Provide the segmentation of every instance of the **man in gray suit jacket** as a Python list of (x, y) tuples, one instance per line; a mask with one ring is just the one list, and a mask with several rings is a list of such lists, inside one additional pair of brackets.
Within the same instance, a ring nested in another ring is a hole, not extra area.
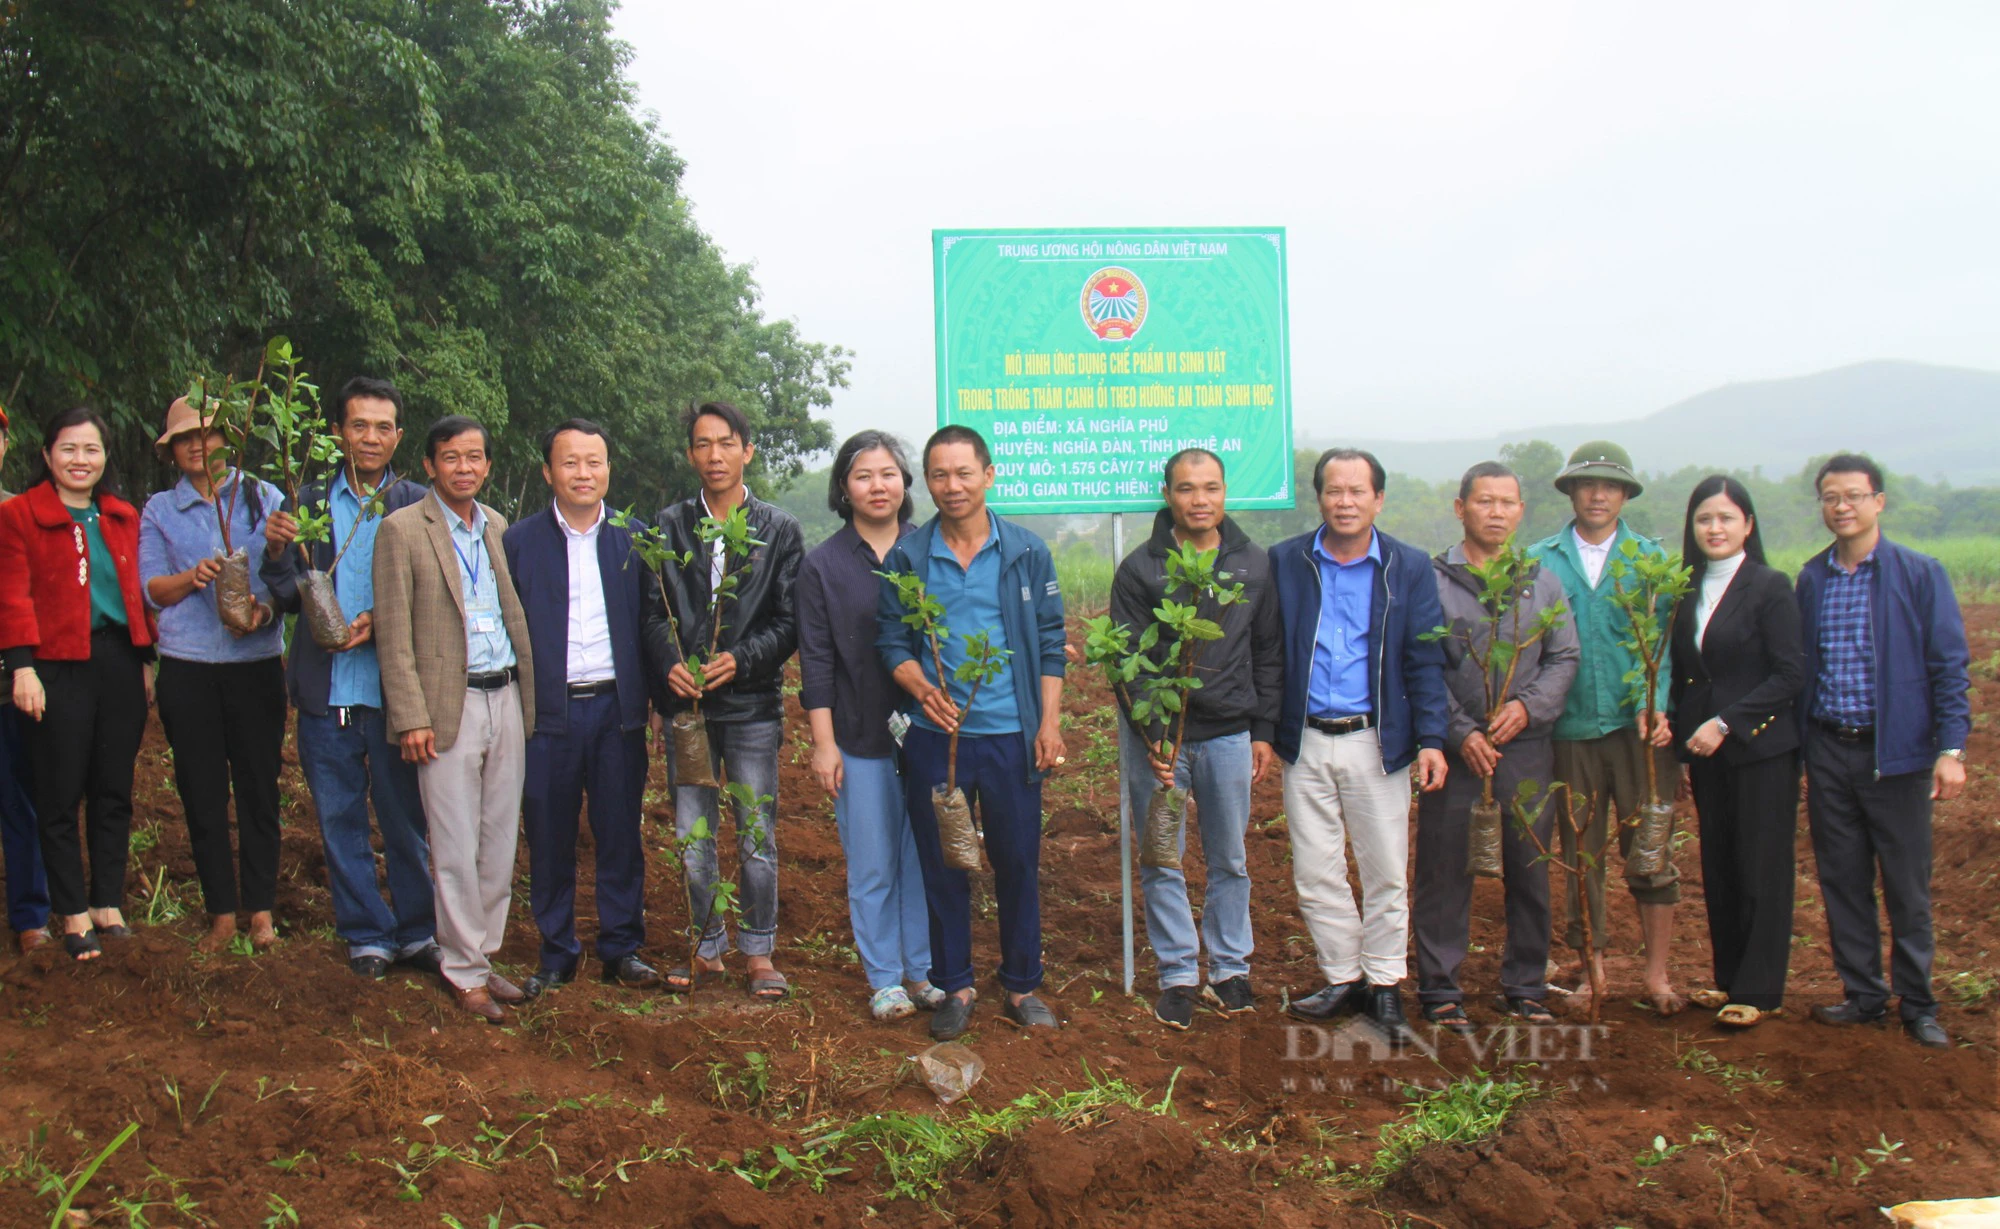
[(526, 621), (501, 546), (506, 519), (475, 499), (490, 471), (490, 435), (481, 423), (449, 415), (429, 428), (424, 464), (433, 484), (430, 497), (388, 516), (378, 534), (374, 559), (375, 629), (389, 730), (398, 737), (404, 759), (418, 765), (418, 784), (430, 830), (442, 975), (462, 1007), (496, 1025), (507, 1019), (502, 1005), (523, 1001), (521, 989), (492, 971), (489, 958), (502, 944), (510, 899), (525, 771), (525, 731), (534, 725), (534, 692), (519, 681), (533, 671)]

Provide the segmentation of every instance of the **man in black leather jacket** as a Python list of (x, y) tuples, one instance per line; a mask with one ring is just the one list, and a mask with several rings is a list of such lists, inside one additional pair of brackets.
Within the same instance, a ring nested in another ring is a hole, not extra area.
[[(782, 673), (798, 642), (794, 584), (803, 555), (801, 527), (790, 514), (749, 494), (742, 476), (756, 449), (742, 411), (725, 402), (709, 402), (697, 407), (689, 423), (687, 455), (702, 484), (697, 495), (661, 510), (656, 521), (675, 552), (688, 552), (689, 564), (668, 570), (664, 592), (678, 623), (680, 656), (667, 674), (667, 694), (655, 696), (655, 706), (668, 715), (699, 701), (719, 778), (748, 787), (759, 802), (754, 808), (736, 807), (739, 865), (737, 946), (744, 952), (752, 997), (771, 1002), (787, 997), (789, 986), (772, 964), (778, 909), (775, 821), (779, 748), (783, 745)], [(695, 917), (707, 919), (694, 967), (674, 969), (666, 975), (670, 988), (681, 989), (720, 973), (730, 943), (727, 920), (713, 904), (718, 867), (714, 837), (721, 824), (717, 790), (675, 784), (676, 835), (685, 840), (699, 818), (706, 818), (708, 835), (688, 847), (683, 858)], [(755, 546), (747, 561), (730, 559), (700, 536), (703, 519), (723, 519), (743, 506)], [(715, 638), (711, 623), (711, 596), (725, 569), (739, 581), (720, 607), (721, 633)], [(685, 659), (704, 659), (699, 687)]]

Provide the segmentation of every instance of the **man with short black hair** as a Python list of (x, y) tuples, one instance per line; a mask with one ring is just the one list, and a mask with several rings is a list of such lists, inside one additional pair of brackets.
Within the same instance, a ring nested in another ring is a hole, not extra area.
[(543, 938), (537, 971), (521, 986), (528, 999), (574, 979), (582, 952), (575, 926), (576, 852), (579, 815), (587, 791), (594, 849), (598, 952), (605, 982), (638, 987), (658, 986), (662, 976), (636, 954), (644, 941), (642, 805), (647, 767), (646, 736), (649, 693), (664, 688), (666, 663), (673, 655), (672, 634), (655, 573), (632, 559), (634, 526), (611, 524), (604, 503), (611, 476), (607, 433), (593, 421), (572, 418), (543, 433), (543, 477), (553, 491), (553, 507), (513, 524), (502, 539), (534, 647), (537, 725), (529, 735), (522, 825), (529, 846), (531, 911)]
[(399, 738), (403, 759), (417, 766), (419, 789), (429, 821), (442, 975), (461, 1008), (495, 1025), (506, 1022), (503, 1005), (523, 1002), (524, 991), (492, 970), (490, 959), (503, 943), (519, 830), (526, 730), (535, 728), (535, 693), (518, 680), (534, 677), (533, 651), (502, 543), (506, 519), (476, 499), (490, 472), (490, 432), (475, 420), (454, 415), (436, 421), (427, 434), (424, 465), (433, 482), (431, 496), (386, 517), (379, 530), (374, 561), (375, 628), (388, 729)]
[[(735, 807), (739, 862), (737, 945), (745, 956), (749, 993), (759, 1001), (776, 1002), (790, 995), (789, 983), (773, 963), (779, 899), (775, 824), (779, 750), (783, 743), (782, 681), (784, 665), (797, 649), (796, 577), (803, 558), (802, 532), (795, 517), (750, 493), (743, 477), (756, 452), (746, 415), (730, 403), (716, 401), (700, 404), (689, 417), (686, 454), (702, 485), (695, 495), (661, 510), (656, 521), (673, 550), (685, 553), (692, 562), (669, 573), (664, 594), (678, 617), (679, 642), (668, 646), (666, 685), (655, 694), (655, 705), (667, 716), (698, 701), (708, 729), (713, 766), (762, 800), (756, 807)], [(715, 844), (720, 828), (720, 794), (715, 788), (674, 783), (677, 836), (689, 839), (698, 820), (706, 819), (708, 835), (690, 844), (683, 860), (695, 916), (709, 918), (692, 965), (667, 973), (668, 987), (680, 991), (720, 973), (731, 942), (728, 924), (710, 905), (719, 871)], [(703, 519), (723, 520), (742, 507), (752, 538), (760, 542), (744, 563), (730, 563), (722, 539), (702, 540)], [(711, 613), (711, 595), (731, 571), (741, 576), (717, 615)], [(708, 654), (712, 642), (717, 651), (702, 661), (703, 683), (698, 686), (685, 659)]]
[[(952, 1040), (969, 1028), (975, 999), (969, 874), (946, 865), (931, 791), (945, 782), (952, 735), (957, 734), (957, 783), (981, 819), (998, 914), (1003, 1017), (1019, 1027), (1060, 1027), (1055, 1013), (1037, 995), (1043, 976), (1039, 888), (1042, 778), (1064, 759), (1059, 702), (1065, 669), (1063, 605), (1051, 555), (1039, 537), (988, 510), (986, 498), (996, 476), (985, 440), (969, 428), (952, 424), (937, 431), (925, 445), (922, 466), (938, 515), (889, 549), (882, 572), (915, 575), (943, 607), (950, 634), (939, 647), (944, 677), (920, 631), (907, 623), (895, 584), (885, 579), (880, 586), (876, 648), (893, 679), (911, 697), (904, 707), (912, 720), (902, 745), (905, 798), (931, 913), (932, 985), (946, 994), (929, 1027), (934, 1040)], [(967, 659), (965, 638), (982, 632), (1007, 655), (997, 676), (960, 708), (950, 689), (950, 677)]]
[[(1288, 664), (1274, 736), (1275, 751), (1285, 762), (1284, 793), (1300, 907), (1317, 948), (1324, 987), (1288, 1005), (1295, 1017), (1325, 1022), (1358, 1010), (1394, 1045), (1411, 1040), (1398, 986), (1406, 972), (1409, 937), (1408, 846), (1412, 764), (1422, 791), (1436, 791), (1446, 782), (1447, 703), (1441, 648), (1425, 636), (1442, 621), (1436, 577), (1426, 555), (1374, 528), (1385, 501), (1386, 474), (1372, 453), (1337, 447), (1324, 452), (1313, 470), (1322, 526), (1270, 548), (1270, 560)], [(1349, 885), (1346, 857), (1351, 843), (1363, 892), (1359, 910)]]
[[(357, 375), (336, 396), (330, 417), (344, 458), (338, 474), (303, 485), (296, 504), (268, 517), (260, 573), (280, 615), (301, 612), (300, 581), (308, 569), (327, 572), (351, 631), (347, 645), (329, 652), (302, 630), (291, 638), (286, 684), (296, 715), (298, 757), (318, 816), (336, 931), (346, 945), (350, 970), (365, 980), (381, 980), (393, 961), (435, 974), (440, 971), (426, 823), (414, 764), (404, 761), (386, 726), (374, 626), (373, 558), (382, 518), (422, 500), (425, 489), (393, 472), (393, 458), (402, 437), (403, 396), (390, 381)], [(309, 562), (295, 546), (299, 506), (331, 516), (329, 539), (309, 545)], [(370, 798), (386, 865), (389, 901), (382, 901), (370, 836)]]
[[(1473, 882), (1468, 867), (1471, 812), (1489, 778), (1502, 812), (1501, 855), (1506, 928), (1499, 983), (1508, 1014), (1529, 1023), (1548, 1023), (1546, 970), (1550, 940), (1549, 870), (1512, 813), (1519, 785), (1533, 782), (1537, 791), (1524, 801), (1542, 848), (1549, 846), (1555, 813), (1540, 802), (1553, 778), (1552, 728), (1562, 714), (1579, 655), (1576, 631), (1567, 618), (1501, 665), (1493, 658), (1494, 631), (1483, 578), (1477, 573), (1509, 546), (1527, 510), (1518, 478), (1507, 466), (1489, 460), (1467, 469), (1452, 509), (1464, 528), (1464, 539), (1433, 559), (1448, 637), (1442, 641), (1448, 698), (1447, 777), (1445, 788), (1418, 799), (1414, 901), (1419, 1003), (1425, 1020), (1464, 1034), (1472, 1029), (1458, 975), (1468, 947)], [(1545, 611), (1563, 607), (1563, 584), (1549, 570), (1534, 566), (1502, 618), (1498, 638), (1503, 644), (1531, 635)], [(1488, 685), (1500, 704), (1498, 715), (1488, 719)], [(1476, 658), (1491, 662), (1487, 679)]]
[[(1181, 653), (1198, 653), (1195, 676), (1202, 685), (1187, 694), (1183, 742), (1173, 765), (1161, 761), (1154, 750), (1173, 731), (1166, 713), (1137, 727), (1121, 695), (1120, 776), (1135, 815), (1145, 817), (1155, 787), (1189, 790), (1196, 805), (1206, 874), (1205, 902), (1198, 936), (1181, 867), (1141, 867), (1147, 935), (1159, 963), (1160, 992), (1154, 1016), (1175, 1030), (1190, 1027), (1198, 1000), (1228, 1014), (1255, 1011), (1248, 964), (1254, 947), (1245, 841), (1252, 788), (1275, 764), (1272, 717), (1283, 688), (1282, 628), (1271, 584), (1269, 557), (1226, 514), (1227, 489), (1223, 461), (1211, 451), (1190, 447), (1169, 458), (1151, 537), (1121, 561), (1114, 578), (1109, 613), (1137, 642), (1163, 600), (1196, 601), (1195, 596), (1168, 584), (1167, 556), (1186, 545), (1212, 552), (1224, 586), (1243, 585), (1241, 599), (1225, 606), (1201, 601), (1199, 616), (1215, 621), (1223, 634), (1218, 640), (1185, 644)], [(1163, 633), (1150, 658), (1164, 662), (1175, 637)], [(1209, 979), (1204, 987), (1198, 955), (1207, 946)]]
[(1887, 539), (1877, 524), (1886, 502), (1881, 470), (1866, 456), (1839, 453), (1821, 466), (1814, 482), (1824, 521), (1836, 540), (1802, 567), (1795, 586), (1805, 635), (1808, 680), (1800, 705), (1809, 820), (1834, 961), (1846, 992), (1842, 1004), (1812, 1008), (1813, 1019), (1836, 1026), (1881, 1020), (1892, 987), (1883, 977), (1875, 881), (1879, 869), (1891, 932), (1893, 987), (1906, 1033), (1925, 1047), (1948, 1047), (1932, 985), (1932, 803), (1957, 797), (1965, 785), (1964, 749), (1971, 725), (1969, 651), (1962, 615), (1948, 575), (1939, 561)]

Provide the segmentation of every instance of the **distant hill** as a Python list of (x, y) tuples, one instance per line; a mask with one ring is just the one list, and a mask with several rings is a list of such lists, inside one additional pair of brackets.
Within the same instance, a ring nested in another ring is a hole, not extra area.
[[(1554, 425), (1509, 432), (1485, 439), (1426, 442), (1399, 440), (1361, 441), (1391, 469), (1434, 481), (1458, 476), (1469, 464), (1496, 455), (1503, 443), (1547, 439), (1565, 452), (1590, 438), (1609, 438), (1629, 448), (1641, 470), (1672, 471), (1688, 464), (1761, 468), (1772, 477), (1794, 473), (1812, 456), (1843, 449), (1864, 450), (1892, 471), (1960, 486), (2000, 485), (2000, 372), (1885, 360), (1866, 362), (1801, 377), (1730, 384), (1697, 395), (1636, 420)], [(1301, 447), (1325, 446), (1335, 441), (1301, 433)]]

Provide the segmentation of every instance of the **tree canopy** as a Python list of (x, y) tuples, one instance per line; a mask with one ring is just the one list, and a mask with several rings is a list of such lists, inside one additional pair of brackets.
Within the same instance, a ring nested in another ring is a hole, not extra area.
[(681, 187), (682, 165), (651, 119), (636, 114), (625, 48), (609, 36), (613, 0), (28, 0), (0, 9), (0, 377), (0, 397), (24, 446), (35, 442), (31, 423), (70, 403), (94, 404), (115, 424), (114, 456), (136, 487), (157, 476), (149, 448), (168, 403), (199, 372), (248, 374), (268, 335), (286, 334), (328, 394), (353, 373), (394, 379), (410, 403), (401, 464), (417, 468), (424, 424), (442, 413), (468, 413), (496, 430), (495, 503), (540, 499), (538, 432), (572, 415), (601, 422), (614, 440), (615, 500), (650, 508), (694, 488), (681, 451), (680, 416), (693, 400), (728, 399), (746, 410), (758, 438), (754, 481), (789, 474), (832, 441), (823, 412), (849, 367), (842, 348), (805, 339), (790, 321), (765, 319), (749, 267), (730, 263), (697, 224)]

